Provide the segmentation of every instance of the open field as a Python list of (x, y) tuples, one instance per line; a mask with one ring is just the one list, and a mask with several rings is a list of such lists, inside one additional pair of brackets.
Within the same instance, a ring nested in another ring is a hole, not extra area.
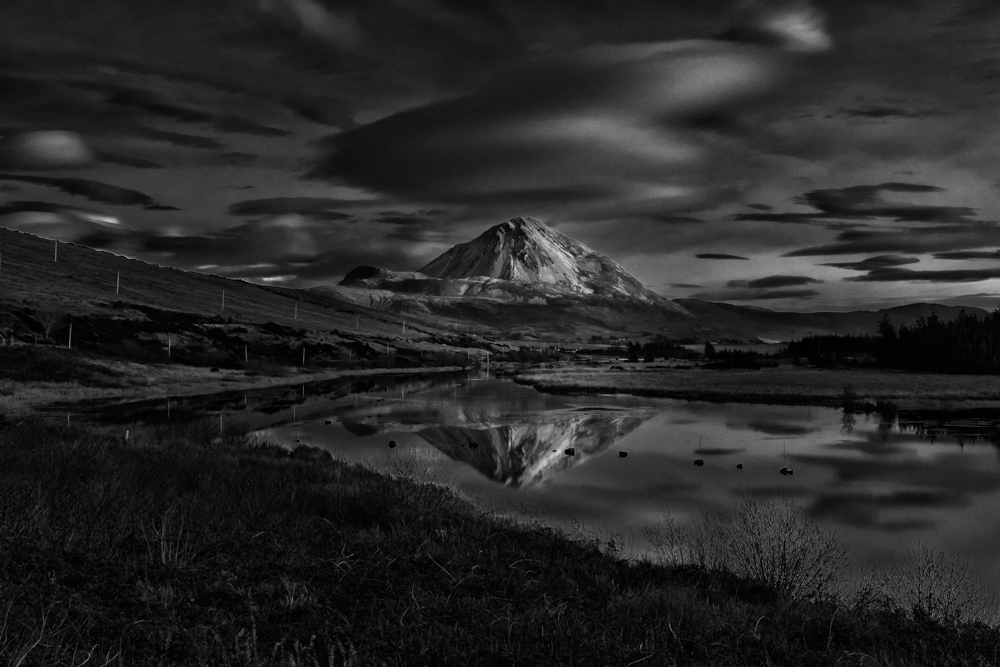
[(89, 356), (82, 360), (79, 354), (57, 350), (54, 360), (65, 368), (72, 365), (65, 358), (85, 364), (79, 371), (79, 376), (63, 378), (59, 381), (36, 379), (45, 376), (40, 374), (28, 379), (6, 379), (0, 370), (0, 415), (25, 415), (48, 403), (101, 398), (138, 398), (207, 394), (231, 390), (245, 390), (326, 380), (342, 377), (394, 373), (420, 373), (455, 370), (459, 367), (425, 367), (402, 369), (359, 369), (283, 368), (282, 373), (270, 376), (249, 373), (239, 369), (218, 369), (170, 364), (143, 364)]
[[(566, 535), (527, 521), (502, 519), (475, 507), (445, 487), (342, 463), (303, 446), (291, 453), (231, 428), (221, 440), (208, 423), (144, 429), (127, 443), (113, 430), (83, 430), (18, 420), (0, 423), (0, 615), (0, 662), (19, 665), (433, 665), (543, 664), (548, 665), (884, 665), (997, 665), (1000, 630), (964, 619), (964, 598), (942, 593), (943, 578), (908, 605), (873, 587), (846, 600), (822, 588), (803, 598), (795, 584), (837, 568), (836, 553), (806, 523), (794, 534), (783, 530), (798, 517), (784, 517), (777, 544), (820, 555), (806, 569), (761, 571), (758, 579), (742, 578), (721, 564), (739, 559), (716, 552), (710, 564), (661, 565), (618, 558), (615, 539)], [(797, 534), (797, 547), (780, 538)]]
[(623, 370), (612, 370), (606, 366), (567, 366), (517, 373), (515, 380), (546, 392), (575, 394), (620, 393), (698, 401), (770, 403), (774, 404), (839, 406), (842, 400), (843, 388), (850, 385), (863, 403), (873, 404), (876, 398), (888, 399), (902, 409), (941, 408), (959, 404), (963, 407), (1000, 406), (1000, 376), (953, 375), (872, 369), (831, 370), (784, 365), (756, 370), (708, 370), (697, 367), (669, 367), (650, 364), (618, 363)]

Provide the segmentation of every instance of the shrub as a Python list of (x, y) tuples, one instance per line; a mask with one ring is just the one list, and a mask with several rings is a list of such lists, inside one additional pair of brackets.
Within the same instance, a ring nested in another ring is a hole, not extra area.
[(884, 591), (903, 608), (912, 612), (915, 618), (929, 618), (939, 622), (951, 624), (969, 620), (980, 620), (996, 615), (995, 600), (991, 601), (978, 583), (968, 565), (957, 552), (950, 553), (932, 548), (925, 544), (920, 543), (910, 548), (907, 559), (903, 564), (895, 563), (885, 579)]
[(760, 582), (792, 597), (802, 599), (828, 598), (837, 592), (840, 574), (846, 565), (847, 551), (837, 540), (836, 535), (805, 516), (803, 511), (787, 500), (764, 500), (752, 495), (745, 495), (734, 507), (705, 514), (701, 521), (691, 526), (679, 526), (671, 518), (659, 525), (646, 528), (646, 536), (662, 559), (727, 572)]

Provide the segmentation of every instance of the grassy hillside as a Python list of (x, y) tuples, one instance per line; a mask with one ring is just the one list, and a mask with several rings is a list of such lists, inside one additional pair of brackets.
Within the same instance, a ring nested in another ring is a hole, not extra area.
[[(207, 274), (178, 270), (72, 244), (59, 243), (57, 254), (53, 241), (0, 227), (0, 251), (2, 258), (0, 269), (0, 303), (54, 306), (65, 309), (69, 314), (113, 313), (109, 304), (119, 301), (211, 317), (219, 316), (239, 322), (259, 323), (270, 322), (316, 331), (342, 330), (378, 337), (416, 339), (426, 335), (425, 327), (413, 322), (404, 335), (401, 317), (353, 305), (309, 291), (273, 288)], [(120, 274), (120, 290), (115, 291)]]
[(368, 368), (406, 368), (452, 364), (468, 358), (467, 348), (504, 349), (465, 327), (458, 329), (439, 319), (402, 316), (348, 303), (326, 295), (306, 291), (255, 285), (242, 281), (163, 267), (71, 244), (60, 243), (0, 228), (0, 395), (12, 391), (5, 383), (44, 382), (103, 387), (139, 387), (139, 380), (177, 375), (143, 370), (157, 365), (239, 371), (251, 376), (284, 376), (290, 372)]
[(357, 665), (884, 665), (997, 665), (1000, 631), (964, 618), (964, 598), (933, 584), (911, 601), (898, 601), (871, 587), (847, 600), (829, 597), (826, 590), (800, 587), (837, 565), (824, 537), (782, 514), (765, 548), (793, 549), (794, 565), (750, 578), (718, 565), (663, 566), (617, 558), (615, 540), (568, 536), (540, 526), (503, 520), (476, 508), (446, 488), (405, 478), (405, 459), (392, 477), (338, 461), (304, 447), (290, 453), (230, 429), (222, 440), (208, 423), (143, 430), (126, 443), (116, 431), (87, 431), (23, 422), (0, 424), (0, 601), (0, 663), (25, 666), (100, 665), (336, 666)]

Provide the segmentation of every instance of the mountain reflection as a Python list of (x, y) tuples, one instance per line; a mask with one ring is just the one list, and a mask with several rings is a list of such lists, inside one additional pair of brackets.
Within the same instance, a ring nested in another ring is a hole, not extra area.
[(468, 464), (488, 478), (507, 485), (518, 487), (532, 486), (600, 454), (652, 417), (655, 411), (599, 408), (574, 408), (548, 409), (534, 396), (492, 396), (487, 400), (481, 400), (474, 393), (443, 400), (437, 396), (414, 396), (404, 401), (378, 400), (339, 412), (342, 426), (353, 434), (366, 436), (384, 432), (412, 432), (453, 460)]
[[(534, 485), (607, 450), (610, 446), (648, 420), (649, 416), (609, 416), (605, 414), (572, 414), (556, 417), (549, 415), (539, 416), (538, 421), (525, 421), (501, 425), (478, 424), (474, 425), (437, 425), (416, 431), (418, 435), (450, 458), (467, 463), (489, 478), (508, 485), (525, 487)], [(574, 454), (566, 455), (567, 448), (573, 448)]]

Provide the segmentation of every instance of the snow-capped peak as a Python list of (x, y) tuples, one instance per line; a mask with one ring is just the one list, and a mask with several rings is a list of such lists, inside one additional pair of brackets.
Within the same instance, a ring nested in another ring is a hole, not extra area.
[(533, 218), (517, 217), (491, 228), (472, 241), (455, 246), (419, 270), (422, 274), (443, 279), (465, 279), (483, 277), (504, 280), (546, 284), (580, 294), (630, 298), (645, 301), (664, 301), (663, 297), (648, 289), (637, 279), (608, 257)]

